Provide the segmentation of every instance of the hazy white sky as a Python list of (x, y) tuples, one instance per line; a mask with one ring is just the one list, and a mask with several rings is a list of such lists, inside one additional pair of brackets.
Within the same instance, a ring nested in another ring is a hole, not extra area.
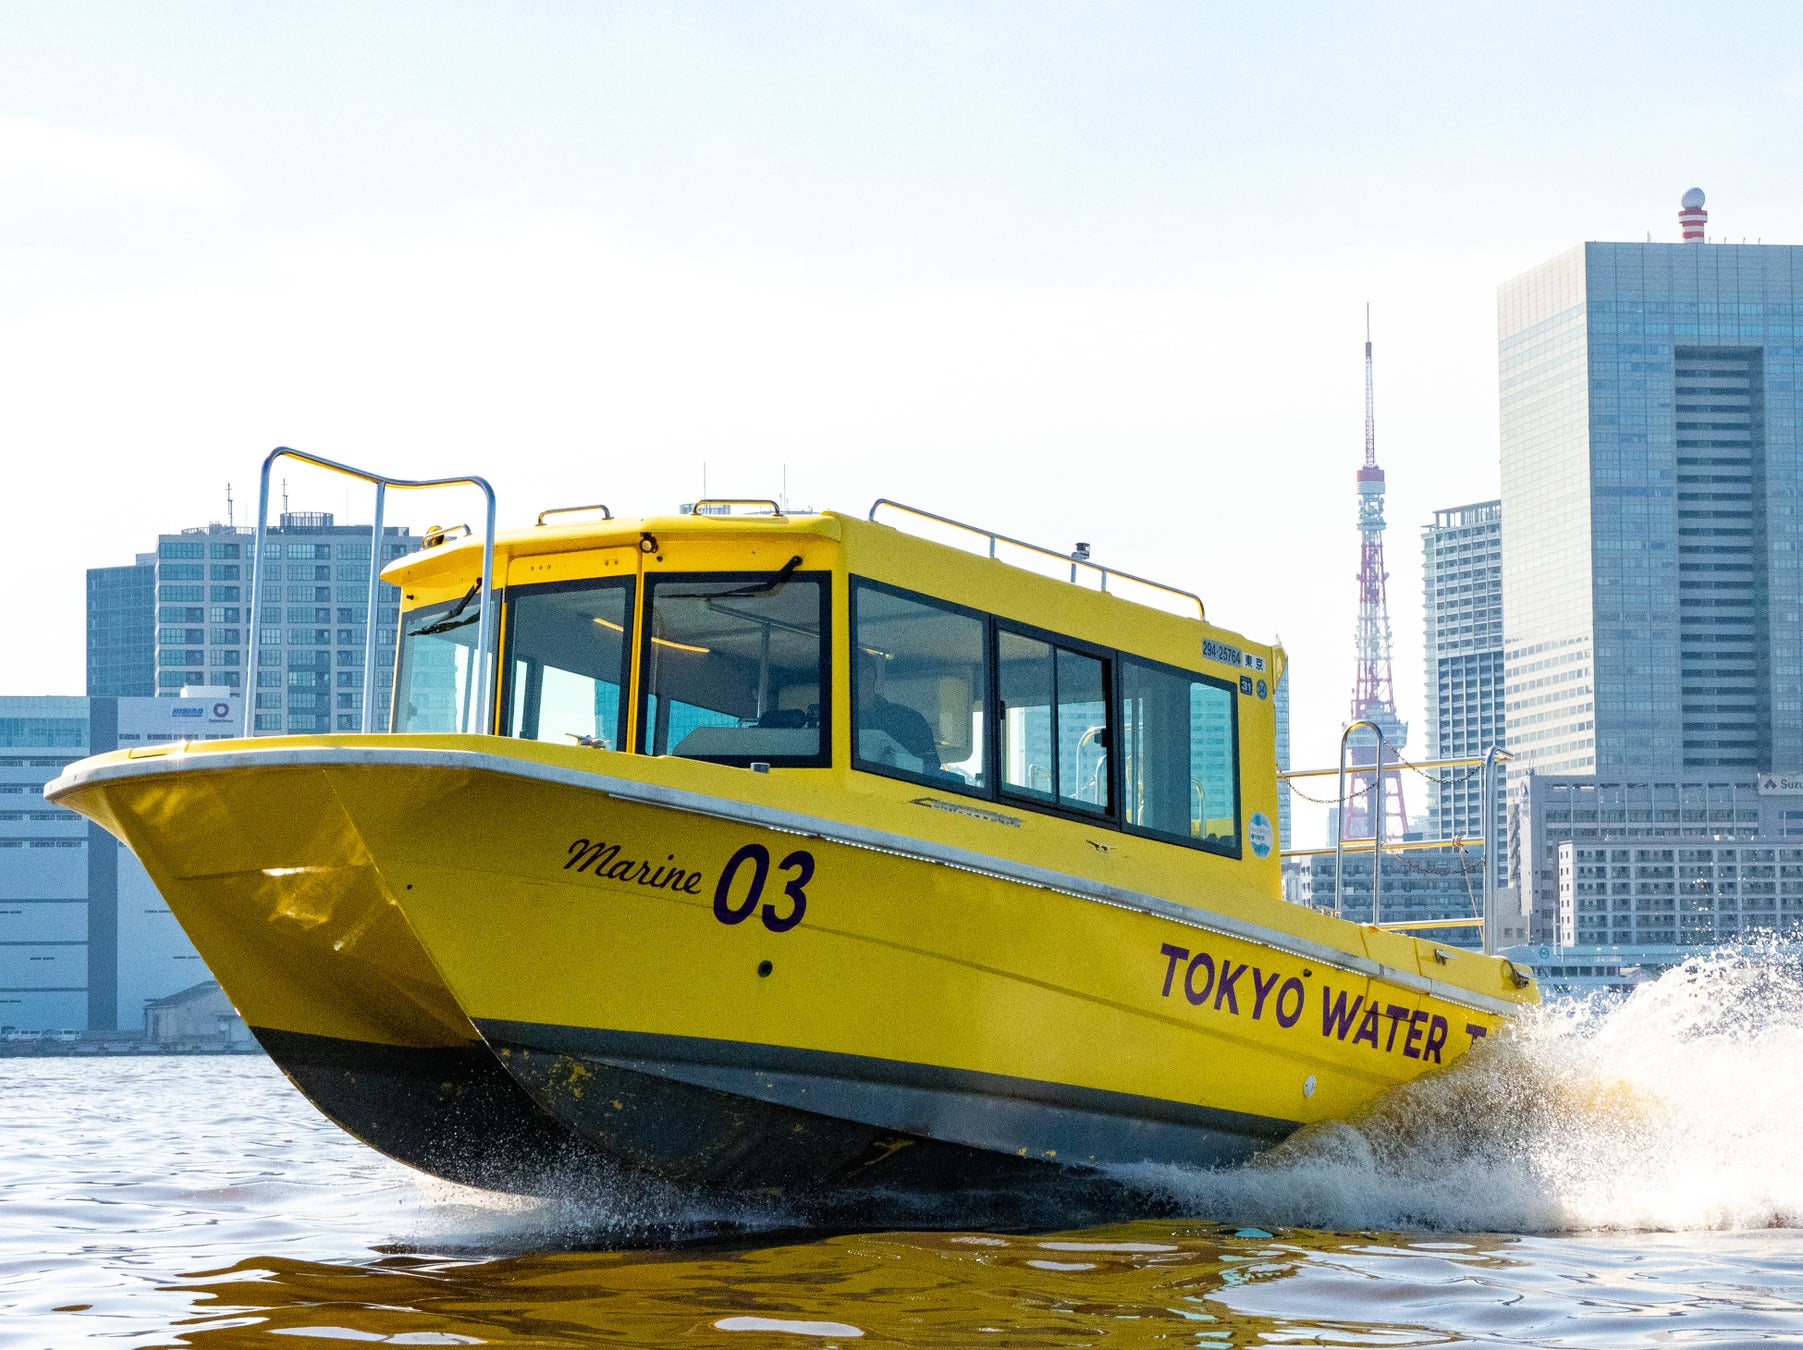
[[(1389, 473), (1389, 553), (1399, 701), (1420, 724), (1419, 527), (1434, 510), (1496, 493), (1496, 284), (1583, 239), (1675, 239), (1679, 194), (1702, 184), (1716, 235), (1803, 242), (1803, 10), (1794, 5), (1349, 5), (770, 3), (352, 4), (0, 4), (0, 543), (16, 615), (0, 642), (0, 693), (81, 692), (85, 567), (128, 562), (161, 531), (222, 517), (228, 481), (248, 517), (261, 455), (280, 442), (414, 476), (482, 472), (500, 489), (503, 525), (528, 523), (542, 506), (599, 500), (633, 513), (711, 492), (773, 495), (786, 469), (791, 500), (858, 512), (883, 494), (977, 521), (1200, 590), (1217, 622), (1285, 642), (1293, 658), (1296, 760), (1327, 763), (1351, 691), (1364, 303), (1375, 311), (1379, 459)], [(368, 519), (339, 485), (293, 474), (293, 506)], [(472, 511), (421, 503), (417, 523)]]

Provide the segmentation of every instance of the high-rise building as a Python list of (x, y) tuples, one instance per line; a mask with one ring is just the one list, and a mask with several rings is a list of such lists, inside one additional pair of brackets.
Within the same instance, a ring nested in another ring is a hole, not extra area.
[(156, 554), (139, 554), (133, 565), (89, 569), (87, 573), (87, 625), (86, 692), (89, 697), (143, 697), (155, 693), (155, 610)]
[[(1477, 758), (1493, 746), (1505, 747), (1503, 668), (1502, 549), (1500, 502), (1488, 501), (1437, 511), (1432, 524), (1423, 528), (1425, 692), (1428, 711), (1428, 759)], [(1434, 771), (1430, 800), (1431, 837), (1501, 839), (1506, 818), (1505, 795), (1497, 791), (1495, 820), (1483, 821), (1481, 776), (1476, 769), (1448, 768)], [(1497, 860), (1501, 879), (1503, 848), (1487, 844), (1486, 851)]]
[[(286, 512), (266, 531), (259, 662), (254, 681), (246, 673), (251, 617), (249, 610), (254, 534), (249, 528), (215, 524), (160, 536), (156, 556), (155, 680), (158, 695), (173, 696), (185, 688), (247, 689), (249, 734), (361, 731), (371, 538), (368, 526), (337, 526), (331, 513)], [(378, 672), (393, 670), (399, 597), (394, 586), (380, 585), (376, 617)], [(384, 529), (382, 565), (416, 549), (420, 542), (405, 526)], [(387, 726), (389, 690), (385, 679), (377, 686), (376, 726)]]
[(1758, 778), (1606, 780), (1593, 776), (1553, 776), (1529, 773), (1512, 782), (1508, 804), (1509, 880), (1531, 920), (1531, 941), (1558, 944), (1705, 944), (1759, 929), (1803, 927), (1803, 777), (1765, 774)]
[(1685, 197), (1685, 243), (1586, 243), (1503, 285), (1499, 292), (1504, 650), (1511, 771), (1675, 780), (1736, 778), (1803, 768), (1803, 457), (1803, 247), (1703, 243), (1702, 193)]
[(241, 702), (236, 699), (48, 697), (0, 697), (0, 1025), (25, 1031), (137, 1031), (143, 1028), (145, 1005), (205, 979), (204, 966), (138, 860), (101, 827), (43, 799), (43, 787), (69, 764), (90, 754), (156, 742), (225, 738), (241, 734)]

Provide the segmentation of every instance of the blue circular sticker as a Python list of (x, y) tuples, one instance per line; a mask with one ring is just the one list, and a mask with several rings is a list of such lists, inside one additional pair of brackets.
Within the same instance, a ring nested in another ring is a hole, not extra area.
[(1255, 855), (1261, 859), (1269, 857), (1275, 841), (1274, 832), (1270, 819), (1261, 811), (1252, 815), (1248, 823), (1248, 839)]

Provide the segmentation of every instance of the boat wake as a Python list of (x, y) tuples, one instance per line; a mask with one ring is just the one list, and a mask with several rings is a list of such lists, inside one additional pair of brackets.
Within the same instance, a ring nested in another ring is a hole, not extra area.
[(1803, 949), (1773, 940), (1730, 949), (1672, 970), (1623, 999), (1567, 1003), (1529, 1010), (1512, 1029), (1481, 1044), (1449, 1070), (1391, 1090), (1356, 1119), (1310, 1127), (1245, 1166), (1214, 1172), (1150, 1165), (1117, 1172), (1123, 1180), (1193, 1216), (1273, 1227), (1360, 1229), (1438, 1228), (1469, 1231), (1680, 1230), (1803, 1227), (1803, 989)]

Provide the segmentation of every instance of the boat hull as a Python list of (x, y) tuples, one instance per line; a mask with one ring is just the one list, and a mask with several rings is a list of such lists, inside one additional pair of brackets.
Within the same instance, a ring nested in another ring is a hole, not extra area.
[[(186, 887), (189, 929), (208, 960), (263, 942), (262, 967), (279, 982), (280, 953), (330, 947), (339, 959), (310, 1016), (391, 1017), (400, 970), (414, 996), (408, 1026), (443, 1028), (408, 1048), (465, 1050), (479, 1033), (520, 1100), (606, 1165), (719, 1191), (818, 1196), (867, 1188), (965, 1190), (1144, 1163), (1212, 1166), (1244, 1160), (1309, 1122), (1352, 1114), (1386, 1088), (1452, 1061), (1529, 997), (1508, 981), (1509, 966), (1206, 884), (1212, 873), (1168, 845), (1089, 841), (1065, 825), (924, 799), (860, 800), (834, 785), (709, 765), (465, 737), (430, 746), (365, 736), (354, 747), (317, 744), (189, 756), (218, 801), (257, 800), (293, 834), (296, 850), (151, 867)], [(321, 1055), (296, 1080), (339, 1103), (350, 1127), (384, 1147), (380, 1100)], [(383, 903), (347, 908), (338, 927), (263, 932), (357, 887)], [(149, 863), (192, 806), (122, 831)], [(292, 999), (274, 1028), (393, 1046), (403, 1040), (297, 1026)], [(227, 882), (257, 899), (202, 907), (194, 896)], [(426, 1074), (413, 1075), (426, 1115), (449, 1119)], [(493, 1153), (459, 1175), (503, 1187)], [(380, 930), (388, 957), (347, 963)], [(86, 774), (92, 786), (133, 770), (105, 765)]]
[(135, 851), (222, 988), (277, 1066), (322, 1113), (359, 1140), (410, 1166), (454, 1182), (512, 1191), (555, 1190), (571, 1172), (594, 1166), (592, 1151), (538, 1108), (499, 1065), (459, 1010), (394, 904), (325, 775), (302, 765), (247, 775), (193, 771), (184, 755), (125, 762), (134, 771), (59, 793), (57, 800), (98, 820)]
[[(1310, 1121), (1349, 1115), (1386, 1088), (1453, 1060), (1515, 1008), (1501, 963), (1270, 903), (1263, 911), (1292, 930), (1029, 862), (1011, 833), (1012, 856), (948, 843), (941, 812), (916, 801), (882, 809), (918, 834), (808, 813), (806, 794), (724, 766), (663, 762), (658, 783), (474, 755), (456, 793), (435, 794), (435, 838), (457, 840), (453, 858), (414, 826), (344, 794), (412, 927), (463, 1010), (536, 1103), (622, 1165), (715, 1188), (794, 1192), (851, 1184), (979, 1186), (1017, 1161), (1089, 1170), (1149, 1162), (1211, 1167), (1244, 1160)], [(1017, 827), (977, 821), (962, 836), (970, 841)], [(599, 762), (630, 771), (646, 763), (612, 756)]]

